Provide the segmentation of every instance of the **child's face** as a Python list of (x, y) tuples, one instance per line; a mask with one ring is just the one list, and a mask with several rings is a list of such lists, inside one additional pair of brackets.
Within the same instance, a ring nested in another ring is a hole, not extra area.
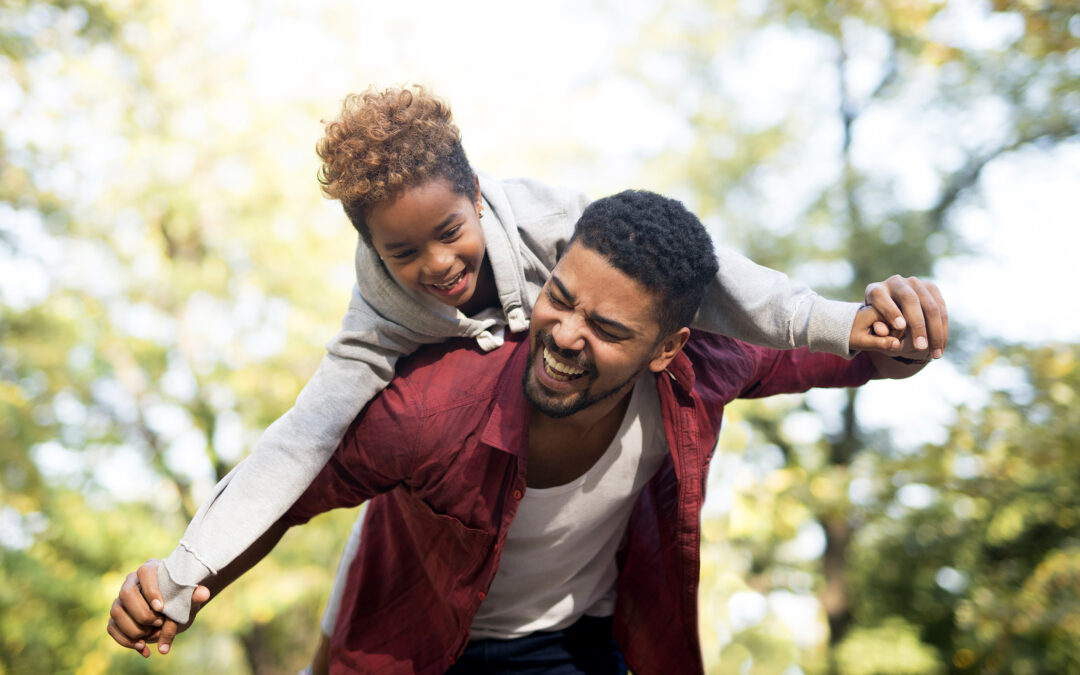
[(461, 307), (473, 299), (485, 254), (485, 244), (478, 213), (479, 192), (471, 198), (454, 192), (447, 181), (437, 178), (407, 189), (394, 199), (374, 205), (367, 211), (365, 221), (374, 247), (389, 272), (402, 286), (429, 295), (448, 306)]

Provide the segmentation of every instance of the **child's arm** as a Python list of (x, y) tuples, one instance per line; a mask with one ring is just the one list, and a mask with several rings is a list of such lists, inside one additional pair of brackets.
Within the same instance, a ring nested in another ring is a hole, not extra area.
[(228, 565), (272, 525), (299, 497), (323, 467), (347, 429), (368, 401), (390, 381), (398, 357), (412, 352), (422, 343), (434, 341), (431, 337), (417, 334), (376, 314), (357, 290), (354, 294), (340, 333), (327, 347), (328, 352), (314, 376), (303, 389), (292, 408), (268, 428), (259, 441), (253, 453), (222, 479), (195, 515), (178, 546), (164, 562), (159, 571), (159, 584), (165, 600), (163, 613), (182, 624), (188, 621), (191, 595), (196, 585)]
[[(850, 344), (859, 304), (829, 300), (778, 271), (760, 266), (714, 240), (720, 270), (710, 286), (694, 323), (695, 328), (725, 335), (758, 345), (780, 349), (808, 348), (848, 357), (853, 349), (885, 349), (888, 340), (860, 330), (856, 333), (860, 344)], [(530, 297), (535, 300), (542, 285), (567, 247), (576, 222), (590, 201), (581, 193), (527, 179), (498, 180), (480, 173), (481, 190), (491, 204), (520, 252), (517, 261), (529, 286)], [(873, 296), (868, 294), (867, 299), (883, 316), (894, 317), (896, 306), (888, 295)]]
[(718, 274), (710, 284), (692, 327), (739, 339), (756, 345), (778, 349), (809, 348), (813, 351), (828, 352), (846, 357), (850, 355), (849, 338), (860, 303), (840, 302), (824, 298), (803, 284), (794, 281), (780, 272), (758, 265), (733, 250), (713, 241), (719, 265)]

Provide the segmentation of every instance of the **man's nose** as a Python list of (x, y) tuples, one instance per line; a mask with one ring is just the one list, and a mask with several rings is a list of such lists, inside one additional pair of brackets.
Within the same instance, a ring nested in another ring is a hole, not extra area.
[(585, 345), (584, 336), (584, 320), (576, 314), (571, 313), (552, 328), (551, 334), (556, 346), (561, 350), (572, 351), (582, 351)]

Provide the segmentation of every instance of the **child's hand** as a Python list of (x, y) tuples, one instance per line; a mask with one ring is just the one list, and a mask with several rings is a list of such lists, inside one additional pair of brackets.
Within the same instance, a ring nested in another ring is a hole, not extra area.
[[(854, 351), (879, 351), (899, 355), (905, 348), (928, 352), (932, 358), (941, 358), (948, 341), (948, 316), (945, 303), (937, 286), (931, 282), (894, 275), (883, 281), (867, 285), (865, 299), (867, 306), (857, 313), (850, 337), (850, 349)], [(908, 339), (902, 343), (906, 332)]]
[[(159, 654), (167, 654), (176, 635), (186, 629), (192, 622), (181, 625), (159, 613), (163, 606), (163, 600), (157, 582), (157, 571), (161, 561), (152, 559), (140, 566), (136, 572), (127, 575), (116, 600), (112, 604), (107, 632), (121, 646), (135, 650), (145, 658), (151, 654), (147, 643), (157, 642)], [(209, 589), (201, 585), (196, 587), (192, 597), (192, 617), (210, 597)]]

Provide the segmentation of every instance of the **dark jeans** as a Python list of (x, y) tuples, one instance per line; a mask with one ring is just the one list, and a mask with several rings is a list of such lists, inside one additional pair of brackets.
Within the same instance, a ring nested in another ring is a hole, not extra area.
[(608, 617), (594, 617), (584, 616), (574, 624), (559, 631), (535, 633), (521, 638), (506, 640), (471, 640), (456, 664), (447, 671), (447, 675), (483, 674), (488, 675), (504, 674), (555, 675), (626, 675), (627, 669), (620, 652), (612, 637), (612, 619)]

